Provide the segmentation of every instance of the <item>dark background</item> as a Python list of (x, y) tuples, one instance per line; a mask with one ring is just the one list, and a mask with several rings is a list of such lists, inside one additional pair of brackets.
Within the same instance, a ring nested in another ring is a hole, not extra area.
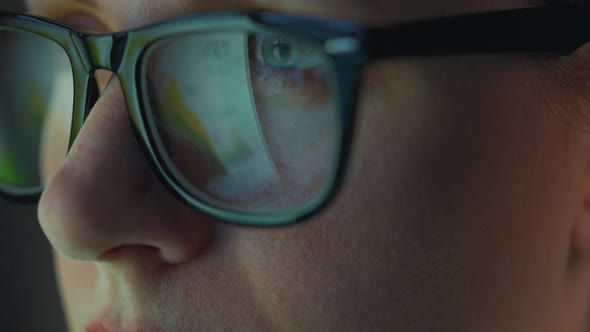
[(55, 279), (53, 272), (53, 266), (51, 248), (40, 228), (36, 216), (36, 206), (21, 206), (10, 204), (4, 200), (0, 199), (0, 327), (0, 331), (29, 332), (57, 332), (66, 331)]
[[(50, 245), (44, 236), (37, 221), (35, 205), (19, 205), (0, 199), (0, 331), (15, 332), (66, 332), (59, 296), (53, 271), (52, 253)], [(23, 11), (21, 0), (0, 0), (0, 11)]]

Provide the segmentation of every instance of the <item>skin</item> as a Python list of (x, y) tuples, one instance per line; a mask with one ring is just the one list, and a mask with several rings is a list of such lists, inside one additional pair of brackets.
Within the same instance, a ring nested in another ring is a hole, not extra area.
[[(49, 182), (38, 207), (41, 226), (56, 250), (56, 266), (70, 330), (83, 331), (92, 321), (127, 331), (297, 330), (302, 331), (380, 330), (401, 331), (587, 331), (590, 266), (590, 136), (576, 128), (578, 116), (588, 109), (582, 72), (588, 56), (584, 48), (569, 58), (551, 60), (501, 56), (396, 60), (374, 64), (366, 71), (350, 167), (345, 183), (335, 202), (305, 223), (292, 227), (273, 229), (249, 229), (218, 223), (181, 204), (162, 186), (147, 164), (130, 128), (119, 83), (110, 79), (66, 160), (46, 167)], [(102, 0), (98, 9), (82, 12), (98, 20), (81, 20), (95, 29), (123, 30), (191, 12), (236, 9), (264, 9), (348, 18), (375, 24), (457, 12), (481, 11), (522, 6), (518, 1), (365, 1), (357, 0), (291, 1), (124, 1)], [(29, 4), (33, 12), (51, 15), (52, 1), (31, 0)], [(55, 18), (79, 20), (80, 11), (67, 12), (69, 0), (58, 3), (66, 14)]]

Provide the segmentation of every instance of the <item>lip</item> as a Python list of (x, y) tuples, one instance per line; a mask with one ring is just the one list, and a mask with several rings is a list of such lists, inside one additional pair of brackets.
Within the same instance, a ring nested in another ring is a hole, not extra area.
[(119, 328), (117, 328), (105, 322), (98, 321), (96, 322), (91, 323), (86, 327), (85, 331), (88, 332), (142, 332), (142, 330), (127, 330)]
[(87, 332), (113, 332), (113, 330), (109, 328), (104, 324), (101, 322), (95, 322), (88, 325), (85, 330)]

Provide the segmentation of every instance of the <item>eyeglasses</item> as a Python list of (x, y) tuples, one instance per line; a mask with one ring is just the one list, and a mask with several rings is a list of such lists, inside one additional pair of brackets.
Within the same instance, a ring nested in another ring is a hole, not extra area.
[(98, 97), (95, 70), (108, 69), (119, 76), (133, 127), (148, 159), (163, 182), (185, 203), (201, 212), (225, 221), (242, 225), (271, 226), (297, 222), (318, 211), (333, 198), (342, 181), (349, 152), (358, 93), (363, 70), (371, 62), (397, 57), (505, 53), (570, 54), (587, 41), (590, 13), (585, 5), (520, 9), (460, 16), (381, 27), (363, 27), (355, 23), (267, 13), (230, 13), (202, 15), (179, 19), (132, 31), (105, 35), (85, 34), (51, 21), (24, 15), (0, 12), (0, 194), (21, 201), (37, 201), (49, 175), (45, 171), (54, 160), (64, 158)]

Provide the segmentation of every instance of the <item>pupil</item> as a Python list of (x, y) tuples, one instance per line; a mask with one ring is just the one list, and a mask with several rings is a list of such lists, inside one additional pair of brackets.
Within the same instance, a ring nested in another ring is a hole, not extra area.
[(276, 40), (273, 44), (273, 51), (275, 59), (281, 60), (285, 60), (290, 57), (291, 52), (291, 48), (287, 40), (282, 38)]

